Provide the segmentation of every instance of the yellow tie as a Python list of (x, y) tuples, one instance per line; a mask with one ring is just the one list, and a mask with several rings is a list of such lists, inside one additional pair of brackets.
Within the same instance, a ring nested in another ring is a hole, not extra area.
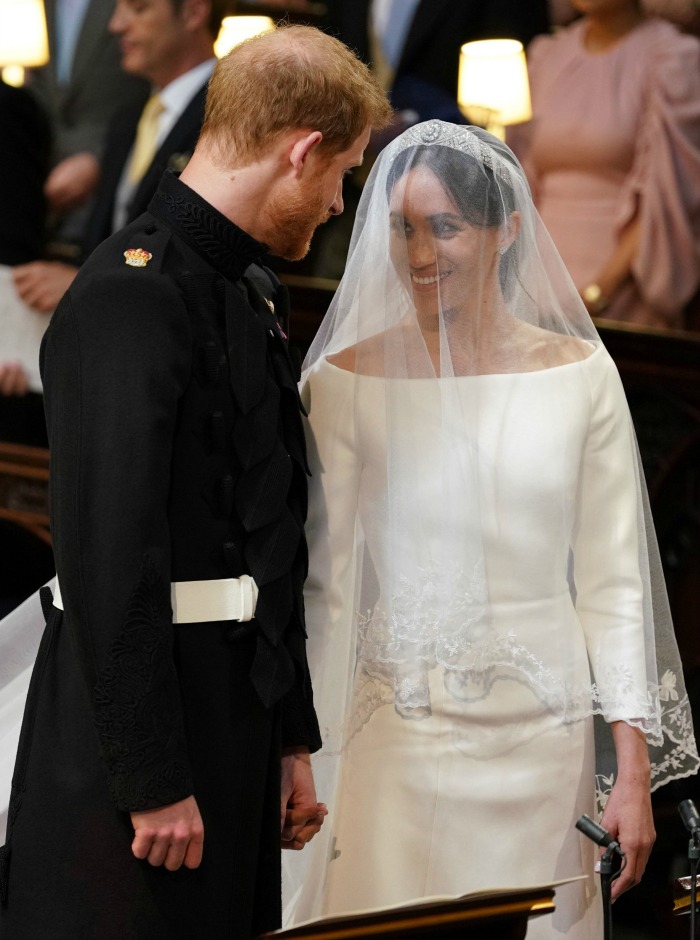
[(128, 178), (130, 182), (135, 183), (140, 180), (150, 165), (156, 152), (156, 143), (158, 130), (159, 118), (164, 110), (163, 104), (158, 94), (153, 94), (145, 105), (138, 124), (134, 146), (129, 166)]

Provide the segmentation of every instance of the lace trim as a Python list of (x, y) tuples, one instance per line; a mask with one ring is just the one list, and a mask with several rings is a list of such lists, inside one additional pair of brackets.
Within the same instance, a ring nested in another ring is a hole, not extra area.
[[(669, 699), (664, 697), (671, 682), (675, 690), (676, 677), (667, 670), (658, 688), (661, 703), (671, 701), (670, 707), (663, 707), (660, 720), (661, 738), (659, 744), (651, 743), (649, 749), (651, 768), (651, 792), (670, 782), (692, 776), (700, 770), (700, 758), (693, 731), (690, 705), (688, 697)], [(596, 801), (599, 812), (602, 814), (616, 780), (616, 772), (612, 770), (596, 773)], [(635, 726), (637, 722), (628, 722)]]
[(381, 607), (358, 616), (359, 659), (366, 662), (402, 662), (419, 659), (444, 661), (444, 665), (456, 665), (465, 652), (472, 649), (474, 643), (488, 633), (485, 578), (482, 562), (476, 562), (468, 573), (461, 565), (454, 565), (448, 570), (440, 569), (435, 564), (418, 569), (415, 577), (398, 576), (391, 600), (391, 616)]
[[(362, 672), (358, 675), (352, 711), (345, 727), (337, 737), (330, 728), (323, 728), (324, 756), (339, 755), (352, 738), (367, 724), (376, 710), (387, 705), (393, 705), (399, 715), (408, 720), (422, 720), (431, 717), (430, 705), (417, 705), (416, 689), (424, 690), (423, 682), (399, 682), (398, 689), (376, 676)], [(700, 770), (700, 758), (693, 732), (689, 699), (685, 696), (661, 710), (658, 735), (649, 741), (652, 792), (669, 782), (694, 775)], [(616, 779), (613, 751), (601, 760), (608, 769), (599, 769), (595, 776), (596, 800), (601, 815)], [(670, 701), (664, 698), (673, 676), (666, 674), (657, 689), (657, 699), (662, 702)], [(591, 698), (587, 711), (579, 713), (576, 720), (581, 720), (596, 714), (602, 716), (602, 710)], [(498, 754), (498, 743), (493, 740), (488, 748), (492, 756)], [(484, 759), (488, 758), (486, 745), (478, 750)], [(628, 723), (646, 730), (640, 722), (630, 721)], [(460, 742), (455, 738), (455, 745), (459, 750)], [(464, 719), (468, 726), (468, 711)]]
[(620, 717), (639, 727), (656, 743), (660, 743), (662, 715), (667, 715), (666, 722), (677, 727), (676, 736), (682, 739), (693, 736), (690, 720), (680, 706), (671, 712), (661, 707), (668, 694), (668, 683), (676, 684), (676, 677), (668, 670), (659, 686), (648, 684), (646, 691), (638, 688), (631, 669), (624, 665), (612, 666), (599, 674), (598, 681), (575, 685), (558, 676), (517, 640), (513, 633), (494, 635), (473, 643), (466, 638), (460, 643), (424, 642), (409, 661), (402, 655), (394, 657), (391, 652), (406, 652), (397, 645), (385, 644), (383, 655), (368, 659), (366, 647), (361, 648), (359, 658), (360, 674), (366, 674), (390, 687), (395, 708), (406, 718), (430, 712), (428, 671), (436, 666), (445, 668), (445, 688), (454, 699), (467, 703), (479, 700), (488, 695), (496, 679), (515, 679), (525, 681), (543, 705), (567, 722), (579, 720), (591, 714), (600, 714), (613, 720)]
[[(525, 645), (515, 631), (498, 632), (490, 621), (483, 561), (477, 560), (469, 570), (458, 564), (416, 566), (415, 576), (397, 575), (389, 605), (380, 602), (373, 610), (358, 614), (357, 676), (368, 675), (392, 687), (395, 709), (406, 718), (427, 717), (430, 713), (428, 671), (438, 665), (445, 669), (445, 689), (454, 699), (464, 702), (477, 701), (488, 695), (496, 679), (514, 679), (526, 683), (545, 707), (565, 721), (574, 721), (596, 712), (611, 720), (626, 719), (641, 727), (654, 743), (660, 744), (662, 705), (678, 699), (676, 676), (668, 669), (658, 685), (642, 685), (630, 666), (622, 662), (596, 667), (596, 681), (559, 671)], [(689, 728), (679, 733), (693, 735)]]
[(123, 629), (112, 646), (107, 664), (101, 672), (95, 690), (96, 722), (101, 744), (101, 753), (108, 767), (111, 793), (119, 809), (132, 811), (175, 802), (193, 792), (181, 712), (179, 689), (172, 657), (172, 623), (168, 589), (152, 560), (145, 558), (140, 580), (132, 596)]

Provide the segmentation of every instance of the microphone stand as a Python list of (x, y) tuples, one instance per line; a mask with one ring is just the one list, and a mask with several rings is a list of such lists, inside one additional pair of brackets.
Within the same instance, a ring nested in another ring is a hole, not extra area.
[(700, 865), (700, 830), (696, 829), (693, 832), (689, 841), (688, 853), (688, 857), (690, 864), (690, 874), (691, 878), (690, 891), (690, 934), (691, 940), (695, 940), (696, 934), (696, 921), (698, 869)]
[[(597, 844), (605, 847), (605, 851), (601, 857), (600, 862), (601, 892), (603, 904), (604, 924), (604, 940), (612, 940), (612, 933), (613, 927), (611, 890), (612, 882), (618, 878), (626, 862), (625, 855), (619, 844), (607, 831), (584, 814), (575, 824), (576, 828)], [(617, 869), (614, 863), (618, 859), (622, 866)]]
[(606, 849), (600, 860), (600, 875), (604, 920), (604, 940), (612, 940), (613, 927), (611, 890), (612, 882), (620, 875), (620, 870), (614, 871), (614, 861), (619, 851), (619, 845), (613, 841)]
[(700, 817), (693, 801), (688, 799), (681, 802), (677, 807), (685, 826), (691, 834), (688, 851), (688, 856), (690, 864), (691, 881), (690, 888), (690, 932), (691, 940), (695, 940), (696, 934), (697, 881), (698, 877), (698, 869), (700, 862)]

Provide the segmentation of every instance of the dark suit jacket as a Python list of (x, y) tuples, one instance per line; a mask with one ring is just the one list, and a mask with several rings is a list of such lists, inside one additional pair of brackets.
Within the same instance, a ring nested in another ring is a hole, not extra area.
[(0, 265), (16, 265), (36, 259), (41, 253), (43, 242), (45, 210), (43, 187), (49, 167), (50, 142), (49, 125), (44, 113), (33, 97), (23, 88), (13, 88), (0, 80), (0, 177), (4, 182), (3, 207), (0, 216)]
[[(108, 32), (108, 23), (114, 8), (114, 0), (90, 0), (75, 46), (71, 71), (68, 83), (60, 84), (56, 74), (56, 0), (46, 0), (45, 7), (49, 42), (50, 60), (46, 66), (32, 70), (28, 86), (45, 110), (51, 122), (53, 142), (52, 165), (77, 153), (88, 152), (100, 160), (109, 121), (117, 109), (131, 103), (141, 108), (149, 93), (148, 82), (123, 72), (118, 38)], [(83, 236), (92, 201), (88, 201), (70, 212), (49, 219), (47, 252), (50, 256), (57, 252), (61, 258), (69, 245), (72, 258)]]
[(394, 80), (395, 84), (403, 76), (408, 74), (437, 86), (456, 98), (460, 48), (463, 43), (475, 40), (498, 38), (516, 38), (526, 46), (535, 35), (548, 31), (549, 21), (546, 0), (459, 0), (421, 0), (409, 30)]
[[(286, 289), (257, 265), (264, 248), (171, 174), (166, 173), (147, 213), (103, 243), (82, 268), (52, 317), (43, 345), (43, 375), (52, 461), (50, 487), (52, 535), (65, 612), (47, 606), (48, 623), (32, 681), (13, 782), (6, 853), (7, 903), (0, 905), (0, 936), (17, 939), (93, 937), (102, 940), (214, 940), (255, 936), (278, 925), (280, 914), (280, 746), (306, 744), (315, 751), (320, 745), (306, 662), (302, 589), (305, 572), (306, 458), (296, 379), (275, 313), (287, 307)], [(194, 792), (206, 830), (203, 865), (196, 871), (166, 872), (133, 858), (128, 811), (173, 803)], [(173, 624), (169, 582), (237, 577), (252, 574), (260, 590), (254, 620)], [(123, 253), (130, 248), (150, 253), (146, 267), (128, 266)]]
[(114, 9), (114, 0), (90, 0), (74, 51), (72, 70), (67, 84), (61, 86), (56, 75), (55, 49), (56, 45), (55, 0), (44, 0), (51, 58), (47, 66), (32, 70), (28, 86), (44, 107), (52, 122), (55, 141), (54, 162), (79, 152), (88, 151), (100, 158), (109, 121), (117, 109), (128, 104), (141, 108), (148, 95), (148, 82), (127, 74), (121, 69), (121, 56), (117, 37), (109, 34), (108, 23)]
[[(131, 107), (121, 110), (114, 116), (109, 128), (102, 165), (102, 178), (90, 218), (87, 223), (82, 248), (83, 258), (88, 256), (111, 233), (116, 194), (120, 179), (136, 135), (136, 130), (143, 107)], [(147, 209), (149, 203), (165, 170), (169, 168), (180, 170), (184, 168), (195, 147), (203, 120), (207, 86), (206, 82), (194, 95), (160, 147), (134, 193), (128, 212), (127, 222), (131, 222)]]
[[(407, 35), (402, 55), (396, 71), (395, 82), (407, 74), (438, 87), (456, 99), (460, 47), (463, 43), (474, 40), (493, 38), (517, 38), (525, 45), (536, 35), (549, 30), (549, 19), (546, 0), (420, 0)], [(328, 0), (328, 28), (354, 49), (366, 61), (371, 60), (367, 24), (371, 0), (353, 0), (352, 4), (340, 0)]]

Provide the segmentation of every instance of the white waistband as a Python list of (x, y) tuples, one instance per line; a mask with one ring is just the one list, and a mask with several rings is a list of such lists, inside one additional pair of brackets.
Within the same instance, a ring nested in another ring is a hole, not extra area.
[[(240, 578), (176, 582), (171, 583), (171, 600), (173, 612), (173, 623), (203, 623), (217, 621), (235, 620), (242, 622), (250, 621), (254, 616), (258, 593), (258, 589), (252, 577), (243, 574)], [(53, 587), (53, 606), (64, 610), (60, 587), (56, 578)]]

